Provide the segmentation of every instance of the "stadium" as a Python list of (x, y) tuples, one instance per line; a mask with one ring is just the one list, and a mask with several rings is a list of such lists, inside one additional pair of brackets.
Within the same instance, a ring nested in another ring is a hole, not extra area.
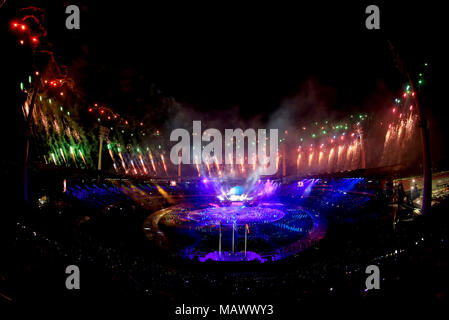
[[(7, 20), (0, 31), (5, 40), (5, 56), (13, 69), (4, 98), (8, 105), (3, 137), (7, 137), (1, 167), (8, 193), (5, 197), (5, 231), (15, 232), (14, 242), (5, 253), (0, 270), (0, 301), (6, 303), (67, 303), (82, 306), (87, 302), (132, 303), (170, 318), (178, 306), (258, 304), (274, 305), (276, 318), (288, 318), (290, 313), (336, 303), (341, 305), (386, 306), (436, 304), (448, 299), (447, 276), (448, 252), (449, 160), (442, 104), (446, 90), (436, 79), (441, 67), (425, 55), (432, 46), (424, 36), (421, 47), (407, 41), (392, 42), (381, 38), (360, 40), (306, 41), (308, 50), (284, 49), (296, 36), (265, 51), (233, 45), (214, 51), (200, 50), (186, 37), (167, 37), (169, 44), (161, 44), (155, 31), (152, 50), (142, 50), (142, 37), (131, 40), (140, 30), (134, 24), (156, 23), (146, 16), (141, 19), (130, 18), (129, 32), (113, 34), (111, 42), (104, 33), (88, 41), (94, 26), (73, 34), (55, 27), (58, 19), (43, 20), (58, 13), (58, 6), (21, 6), (19, 1), (0, 12)], [(70, 266), (80, 269), (81, 289), (69, 289), (66, 270)], [(374, 265), (380, 269), (380, 289), (369, 287), (367, 270)], [(235, 48), (247, 48), (247, 56), (235, 55)], [(80, 13), (92, 12), (94, 7), (85, 5)], [(180, 29), (190, 26), (190, 19)]]

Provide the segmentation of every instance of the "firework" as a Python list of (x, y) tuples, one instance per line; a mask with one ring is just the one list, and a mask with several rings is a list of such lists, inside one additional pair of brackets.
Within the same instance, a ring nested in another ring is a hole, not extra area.
[(83, 154), (81, 150), (79, 150), (79, 153), (82, 159), (84, 164), (86, 167), (87, 169), (87, 164)]
[(59, 149), (62, 157), (64, 161), (64, 163), (67, 163), (65, 157), (64, 153), (62, 148)]
[(205, 163), (208, 171), (208, 175), (211, 176), (210, 167), (209, 163), (209, 159), (207, 156), (206, 159)]
[(215, 155), (214, 157), (215, 161), (215, 165), (219, 176), (223, 176), (222, 175), (218, 161), (217, 157)]
[(200, 170), (200, 165), (198, 161), (197, 157), (195, 157), (195, 166), (197, 170), (198, 174), (199, 177), (201, 175)]
[(149, 173), (148, 172), (143, 160), (142, 155), (139, 155), (139, 159), (143, 168), (145, 174)]
[(72, 146), (70, 146), (70, 151), (71, 155), (76, 167), (78, 167), (75, 156), (74, 150)]
[(125, 171), (126, 174), (128, 171), (127, 166), (126, 168), (125, 162), (122, 155), (121, 151), (119, 149), (118, 153), (120, 160), (121, 158), (121, 163), (123, 168)]
[(149, 151), (148, 153), (152, 167), (155, 173), (156, 174), (157, 174), (157, 170), (155, 165), (153, 157), (151, 152)]
[(132, 168), (133, 166), (133, 171), (136, 176), (138, 173), (133, 161), (133, 160), (130, 161)]
[(51, 153), (51, 156), (53, 160), (55, 165), (57, 165), (57, 160), (56, 162), (55, 154), (53, 153)]
[(165, 160), (163, 154), (161, 154), (161, 158), (164, 170), (167, 175), (168, 173), (167, 172), (167, 168), (165, 162)]

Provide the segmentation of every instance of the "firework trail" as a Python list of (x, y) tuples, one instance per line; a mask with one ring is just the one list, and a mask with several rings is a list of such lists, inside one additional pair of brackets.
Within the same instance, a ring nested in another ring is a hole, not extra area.
[(165, 160), (163, 154), (161, 154), (161, 158), (164, 170), (166, 174), (167, 175), (168, 175), (167, 170), (166, 163), (165, 165)]
[(64, 153), (62, 148), (59, 149), (62, 157), (64, 161), (64, 163), (66, 163), (67, 164)]
[(137, 175), (138, 173), (133, 161), (134, 160), (130, 160), (131, 166), (132, 164), (134, 174)]
[(221, 172), (217, 157), (215, 156), (214, 155), (216, 169), (219, 176), (222, 176), (222, 172)]
[(230, 167), (230, 171), (231, 175), (234, 174), (234, 167), (233, 158), (232, 154), (229, 154)]
[(329, 153), (328, 158), (328, 165), (329, 171), (332, 171), (334, 158), (335, 150), (335, 149), (336, 148), (332, 147)]
[(112, 148), (108, 148), (108, 151), (111, 158), (112, 159), (113, 167), (115, 171), (116, 172), (117, 172), (117, 168), (113, 154), (112, 150), (110, 149)]
[(143, 160), (142, 155), (139, 155), (139, 158), (145, 174), (149, 173), (148, 172)]
[(121, 163), (123, 168), (125, 171), (125, 173), (128, 173), (128, 170), (125, 164), (125, 162), (123, 158), (122, 154), (120, 150), (118, 150), (118, 154), (120, 159), (121, 159)]
[(79, 150), (79, 153), (82, 159), (84, 164), (85, 164), (86, 168), (88, 167), (85, 159), (83, 154), (81, 150)]
[(207, 157), (206, 157), (205, 161), (206, 159), (205, 163), (208, 171), (208, 175), (211, 176), (210, 167), (209, 162), (209, 158)]
[(195, 157), (195, 166), (199, 177), (201, 175), (200, 166), (199, 162), (198, 161), (197, 157)]
[(72, 146), (70, 146), (70, 153), (74, 162), (76, 167), (78, 167), (75, 155), (74, 150)]
[(149, 151), (148, 153), (152, 167), (156, 175), (157, 175), (157, 171), (154, 161), (153, 157), (151, 152)]
[(313, 151), (312, 149), (309, 155), (308, 167), (310, 168), (312, 164), (313, 158)]

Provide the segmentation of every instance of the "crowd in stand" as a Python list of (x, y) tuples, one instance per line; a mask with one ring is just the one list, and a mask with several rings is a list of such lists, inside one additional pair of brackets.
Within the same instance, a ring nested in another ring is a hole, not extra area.
[[(61, 210), (54, 210), (54, 207), (32, 208), (26, 216), (21, 217), (17, 225), (16, 246), (19, 253), (18, 268), (14, 270), (12, 278), (20, 278), (23, 273), (31, 277), (32, 270), (44, 266), (49, 270), (64, 270), (68, 264), (79, 265), (83, 273), (84, 294), (92, 297), (98, 294), (139, 297), (140, 298), (183, 302), (189, 299), (214, 299), (218, 296), (229, 297), (271, 297), (279, 300), (306, 301), (312, 297), (323, 297), (327, 299), (338, 299), (349, 296), (354, 296), (364, 299), (374, 294), (364, 290), (365, 267), (370, 264), (379, 264), (383, 270), (383, 280), (386, 286), (414, 275), (401, 273), (402, 267), (415, 263), (417, 268), (431, 269), (438, 274), (443, 274), (442, 269), (447, 263), (447, 258), (442, 258), (436, 253), (447, 250), (447, 225), (440, 225), (444, 230), (428, 232), (422, 230), (423, 221), (418, 219), (397, 229), (381, 220), (371, 224), (353, 223), (360, 220), (337, 219), (331, 220), (327, 236), (316, 246), (283, 261), (261, 265), (256, 262), (242, 265), (225, 265), (215, 262), (202, 263), (185, 261), (153, 246), (143, 235), (141, 223), (148, 213), (137, 206), (123, 205), (124, 214), (117, 218), (100, 210), (83, 211), (83, 206), (99, 209), (111, 203), (131, 201), (130, 197), (123, 194), (121, 186), (91, 184), (72, 188), (58, 201), (66, 201)], [(374, 202), (365, 206), (364, 195), (360, 195), (361, 200), (330, 201), (318, 194), (304, 200), (304, 205), (313, 205), (317, 211), (323, 211), (329, 218), (331, 211), (336, 217), (341, 214), (346, 217), (353, 214), (380, 208), (382, 202)], [(20, 289), (30, 292), (27, 288), (29, 281), (23, 280), (20, 287), (7, 282), (5, 292), (18, 299), (30, 297)], [(432, 300), (447, 296), (447, 289), (429, 283), (430, 290), (426, 297)], [(49, 296), (57, 296), (62, 287), (59, 282), (53, 285), (47, 283), (46, 289), (55, 289)], [(418, 259), (423, 256), (432, 256), (424, 262)], [(155, 192), (155, 188), (148, 186), (147, 192)], [(89, 219), (81, 218), (92, 213)], [(124, 228), (124, 224), (129, 223), (130, 228)]]

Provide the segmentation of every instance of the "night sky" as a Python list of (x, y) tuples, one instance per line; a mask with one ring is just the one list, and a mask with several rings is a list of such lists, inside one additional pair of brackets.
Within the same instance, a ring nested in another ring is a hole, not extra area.
[[(344, 116), (355, 110), (375, 111), (377, 101), (381, 104), (400, 92), (406, 80), (398, 70), (387, 40), (391, 40), (412, 78), (424, 71), (423, 62), (429, 63), (426, 79), (427, 83), (422, 99), (431, 125), (432, 140), (438, 160), (446, 158), (445, 101), (444, 78), (447, 70), (443, 13), (430, 3), (416, 7), (408, 3), (393, 5), (379, 4), (381, 12), (381, 31), (367, 31), (364, 26), (366, 3), (329, 5), (321, 2), (314, 5), (283, 6), (272, 3), (254, 6), (237, 4), (186, 4), (182, 6), (154, 4), (145, 6), (140, 2), (127, 1), (119, 6), (104, 2), (72, 1), (82, 9), (81, 30), (76, 31), (64, 29), (66, 1), (10, 1), (1, 11), (1, 35), (4, 43), (2, 64), (7, 72), (5, 91), (9, 108), (20, 105), (22, 101), (17, 89), (20, 76), (30, 71), (30, 54), (24, 53), (16, 44), (16, 40), (8, 31), (7, 24), (17, 10), (31, 4), (43, 7), (46, 11), (48, 35), (59, 62), (70, 66), (72, 75), (80, 88), (87, 104), (96, 102), (110, 106), (117, 112), (140, 118), (150, 110), (154, 111), (159, 96), (172, 96), (179, 102), (187, 104), (200, 114), (220, 114), (220, 110), (233, 110), (239, 118), (249, 121), (256, 116), (267, 122), (285, 101), (303, 91), (311, 84), (324, 107), (317, 111), (309, 106), (298, 115), (308, 117), (309, 112), (315, 117), (327, 112), (337, 116)], [(20, 123), (20, 112), (8, 109), (8, 117)], [(293, 119), (299, 123), (309, 119)]]

